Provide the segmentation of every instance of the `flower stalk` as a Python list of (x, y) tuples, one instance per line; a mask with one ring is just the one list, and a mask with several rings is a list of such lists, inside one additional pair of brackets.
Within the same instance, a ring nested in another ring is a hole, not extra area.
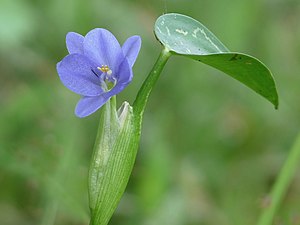
[(144, 111), (149, 96), (163, 69), (168, 60), (171, 55), (171, 52), (166, 48), (164, 48), (161, 52), (157, 60), (149, 74), (139, 91), (135, 100), (133, 104), (134, 112), (135, 115), (141, 117)]

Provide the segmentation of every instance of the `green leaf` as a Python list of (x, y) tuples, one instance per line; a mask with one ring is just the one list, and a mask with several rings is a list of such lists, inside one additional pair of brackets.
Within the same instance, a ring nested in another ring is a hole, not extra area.
[(188, 57), (213, 67), (224, 72), (247, 86), (274, 104), (276, 109), (278, 106), (278, 96), (274, 79), (269, 69), (264, 64), (254, 57), (242, 53), (230, 52), (218, 38), (203, 25), (199, 22), (192, 18), (184, 15), (173, 13), (160, 16), (155, 23), (155, 34), (157, 38), (171, 53)]

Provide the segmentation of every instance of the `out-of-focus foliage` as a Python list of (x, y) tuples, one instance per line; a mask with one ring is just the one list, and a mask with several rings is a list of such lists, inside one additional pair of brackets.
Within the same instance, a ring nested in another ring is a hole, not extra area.
[[(79, 97), (70, 92), (61, 84), (54, 66), (67, 53), (64, 41), (67, 31), (74, 31), (84, 34), (92, 28), (101, 27), (111, 30), (122, 43), (131, 35), (140, 34), (144, 43), (134, 69), (135, 74), (133, 82), (118, 98), (119, 104), (126, 99), (132, 103), (138, 89), (157, 57), (161, 47), (154, 37), (152, 29), (156, 18), (164, 12), (177, 12), (191, 16), (205, 24), (230, 50), (248, 53), (262, 60), (273, 72), (279, 89), (280, 103), (278, 112), (262, 98), (236, 81), (209, 67), (181, 57), (171, 57), (149, 101), (144, 119), (142, 139), (135, 168), (126, 193), (110, 224), (143, 225), (169, 224), (176, 225), (253, 225), (261, 208), (268, 200), (263, 198), (270, 188), (300, 127), (300, 74), (300, 5), (298, 0), (209, 1), (185, 0), (148, 1), (124, 0), (72, 0), (55, 0), (51, 1), (35, 0), (0, 0), (0, 156), (0, 225), (55, 224), (88, 224), (89, 214), (87, 199), (87, 171), (99, 118), (99, 112), (85, 119), (75, 118), (73, 111)], [(300, 173), (298, 173), (283, 203), (276, 220), (285, 224), (299, 224), (300, 214)]]

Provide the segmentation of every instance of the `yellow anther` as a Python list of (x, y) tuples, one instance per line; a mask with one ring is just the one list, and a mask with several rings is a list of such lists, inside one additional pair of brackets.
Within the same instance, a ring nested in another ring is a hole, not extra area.
[(97, 69), (104, 73), (108, 73), (106, 74), (110, 75), (112, 74), (112, 72), (108, 66), (106, 65), (102, 65), (101, 67), (97, 67)]

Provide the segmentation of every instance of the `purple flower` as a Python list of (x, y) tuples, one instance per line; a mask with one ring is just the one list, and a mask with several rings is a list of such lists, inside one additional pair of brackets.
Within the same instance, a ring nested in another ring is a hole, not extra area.
[(132, 68), (141, 47), (141, 40), (139, 36), (133, 36), (127, 39), (123, 46), (121, 47), (114, 35), (107, 30), (99, 28), (96, 28), (87, 33), (85, 37), (74, 32), (68, 33), (66, 37), (66, 43), (69, 54), (60, 61), (57, 65), (57, 71), (62, 82), (67, 88), (76, 93), (81, 95), (82, 97), (77, 104), (75, 111), (76, 116), (81, 117), (85, 117), (95, 112), (101, 107), (113, 96), (120, 92), (131, 82), (133, 75)]

